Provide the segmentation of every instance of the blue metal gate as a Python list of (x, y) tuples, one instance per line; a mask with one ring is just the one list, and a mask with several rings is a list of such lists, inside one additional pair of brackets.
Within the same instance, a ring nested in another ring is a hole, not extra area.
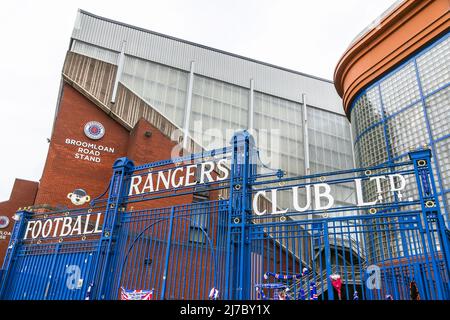
[[(4, 269), (4, 276), (1, 283), (2, 299), (21, 300), (51, 300), (58, 299), (77, 300), (85, 298), (90, 284), (93, 280), (93, 267), (99, 258), (99, 236), (84, 236), (79, 239), (74, 239), (70, 236), (66, 238), (51, 238), (43, 240), (36, 240), (24, 238), (25, 228), (28, 224), (33, 224), (46, 220), (62, 220), (69, 215), (69, 212), (63, 212), (47, 214), (33, 214), (26, 212), (19, 212), (17, 216), (20, 222), (15, 224), (5, 260)], [(77, 211), (71, 211), (71, 217), (84, 216), (87, 212)]]
[(134, 211), (125, 213), (121, 218), (123, 229), (117, 241), (120, 254), (115, 261), (115, 271), (111, 272), (112, 284), (111, 292), (118, 295), (120, 288), (138, 288), (146, 290), (154, 290), (154, 298), (159, 299), (207, 299), (210, 287), (223, 287), (224, 279), (221, 271), (225, 269), (225, 251), (227, 220), (227, 200), (219, 200), (155, 209)]
[[(365, 168), (286, 178), (282, 170), (258, 172), (258, 152), (250, 135), (244, 130), (234, 136), (230, 147), (139, 166), (124, 157), (116, 160), (108, 190), (92, 202), (90, 208), (63, 212), (40, 213), (18, 212), (0, 280), (0, 298), (8, 299), (119, 299), (122, 290), (153, 290), (153, 299), (207, 299), (211, 289), (216, 288), (223, 299), (343, 299), (417, 299), (450, 299), (449, 243), (436, 192), (428, 149), (410, 152), (410, 161)], [(357, 205), (324, 206), (322, 200), (330, 200), (330, 191), (335, 185), (357, 183)], [(277, 205), (276, 197), (279, 192), (292, 197), (292, 206), (284, 209)], [(374, 184), (377, 191), (374, 198), (370, 198)], [(381, 187), (391, 188), (389, 192), (381, 193)]]

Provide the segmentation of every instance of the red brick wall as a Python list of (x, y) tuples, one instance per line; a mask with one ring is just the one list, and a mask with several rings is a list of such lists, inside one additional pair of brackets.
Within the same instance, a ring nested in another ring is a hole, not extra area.
[[(115, 160), (120, 157), (128, 157), (137, 165), (171, 158), (171, 151), (176, 144), (144, 119), (139, 120), (131, 132), (112, 118), (87, 98), (68, 84), (64, 84), (60, 104), (52, 134), (46, 161), (39, 186), (36, 182), (17, 180), (10, 201), (0, 204), (0, 215), (12, 216), (19, 207), (45, 204), (54, 207), (80, 208), (89, 206), (88, 203), (82, 206), (75, 206), (66, 196), (74, 190), (82, 187), (93, 200), (107, 189), (112, 172), (112, 167)], [(113, 153), (100, 151), (100, 162), (93, 162), (74, 158), (80, 147), (65, 143), (67, 139), (96, 144), (115, 149)], [(171, 197), (144, 202), (130, 204), (127, 210), (133, 210), (165, 207), (192, 202), (192, 194), (183, 196)], [(84, 134), (84, 125), (90, 121), (99, 121), (105, 128), (105, 134), (100, 140), (92, 140)], [(0, 259), (3, 259), (8, 242), (4, 241), (0, 243)], [(8, 233), (12, 229), (13, 220), (7, 228)], [(218, 192), (213, 192), (215, 200)], [(150, 136), (146, 135), (150, 131)]]
[[(84, 189), (92, 198), (102, 193), (106, 188), (111, 175), (113, 162), (119, 157), (125, 156), (129, 132), (69, 85), (65, 85), (56, 121), (52, 135), (46, 162), (35, 204), (46, 204), (66, 206), (70, 208), (75, 208), (66, 195), (78, 187)], [(78, 147), (66, 144), (66, 139), (73, 139), (114, 148), (114, 153), (101, 152), (101, 162), (97, 163), (79, 159), (75, 159), (74, 155), (77, 151)], [(105, 136), (99, 140), (92, 140), (84, 134), (84, 125), (90, 121), (99, 121), (105, 128)]]
[(11, 193), (9, 201), (0, 202), (0, 216), (6, 216), (9, 220), (9, 224), (6, 228), (0, 229), (0, 268), (3, 263), (3, 261), (10, 238), (10, 234), (12, 231), (14, 224), (14, 220), (12, 220), (12, 217), (17, 210), (26, 206), (30, 206), (34, 204), (34, 202), (38, 188), (38, 183), (36, 182), (18, 179), (16, 179)]
[[(74, 206), (66, 196), (76, 188), (83, 188), (92, 199), (103, 193), (107, 188), (112, 171), (112, 165), (117, 158), (126, 156), (133, 160), (136, 165), (170, 158), (172, 148), (175, 144), (143, 118), (138, 122), (131, 133), (72, 87), (66, 84), (63, 89), (61, 102), (53, 132), (46, 162), (35, 204), (49, 204), (55, 206), (66, 206), (70, 208), (79, 208), (83, 206)], [(74, 154), (79, 150), (77, 146), (66, 144), (66, 138), (114, 148), (114, 153), (101, 151), (101, 163), (93, 162), (75, 158)], [(99, 121), (105, 128), (105, 135), (100, 140), (93, 140), (84, 135), (84, 125), (90, 121)], [(145, 207), (157, 207), (173, 205), (175, 201), (168, 199), (156, 200), (146, 203)], [(185, 197), (176, 201), (182, 203), (190, 202), (191, 197)], [(152, 133), (150, 137), (145, 136), (146, 130)], [(135, 205), (136, 209), (141, 206)]]
[[(146, 163), (169, 159), (172, 157), (171, 152), (176, 143), (172, 141), (162, 134), (159, 130), (154, 127), (145, 119), (142, 118), (137, 122), (130, 135), (128, 144), (127, 157), (132, 159), (135, 165), (141, 165)], [(184, 204), (192, 202), (192, 195), (184, 195), (186, 196), (170, 197), (139, 203), (132, 203), (129, 208), (133, 207), (133, 210), (139, 210), (149, 208), (167, 207), (179, 204)], [(152, 135), (148, 138), (144, 133), (148, 132)]]

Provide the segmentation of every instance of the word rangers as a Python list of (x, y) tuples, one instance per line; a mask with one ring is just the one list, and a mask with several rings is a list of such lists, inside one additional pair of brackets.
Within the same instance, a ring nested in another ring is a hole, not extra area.
[[(225, 180), (229, 177), (229, 170), (225, 164), (227, 159), (221, 159), (216, 163), (212, 161), (208, 161), (198, 164), (189, 165), (184, 167), (179, 167), (153, 173), (151, 172), (144, 176), (140, 175), (136, 175), (131, 178), (131, 182), (129, 190), (129, 196), (137, 195), (145, 193), (158, 192), (156, 191), (173, 189), (183, 187), (190, 187), (198, 184), (202, 184), (210, 182), (217, 182)], [(212, 174), (216, 168), (218, 174)]]

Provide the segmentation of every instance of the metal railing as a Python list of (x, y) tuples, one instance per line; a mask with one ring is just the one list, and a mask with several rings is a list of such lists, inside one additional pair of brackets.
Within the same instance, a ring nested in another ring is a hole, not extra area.
[[(296, 280), (295, 282), (288, 287), (290, 291), (295, 293), (295, 296), (297, 296), (300, 289), (304, 289), (304, 292), (308, 292), (310, 284), (314, 282), (316, 286), (318, 296), (327, 291), (328, 287), (328, 279), (327, 270), (323, 270), (320, 274), (311, 273), (301, 279)], [(346, 271), (345, 274), (343, 271), (344, 267), (334, 265), (331, 269), (331, 273), (333, 274), (337, 273), (341, 275), (341, 278), (344, 284), (349, 283), (357, 285), (360, 285), (362, 280), (361, 277), (361, 272), (358, 270), (352, 270), (352, 266), (345, 267)], [(351, 279), (347, 276), (352, 274), (352, 273), (355, 273), (355, 279)], [(361, 268), (365, 271), (365, 266)]]

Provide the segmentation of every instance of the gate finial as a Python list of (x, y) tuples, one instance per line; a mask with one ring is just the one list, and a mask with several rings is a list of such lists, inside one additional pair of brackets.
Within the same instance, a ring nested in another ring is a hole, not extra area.
[(234, 133), (232, 138), (230, 142), (232, 144), (243, 141), (248, 140), (251, 146), (255, 145), (255, 141), (253, 136), (249, 131), (245, 130), (239, 130)]
[(113, 169), (114, 169), (121, 167), (125, 167), (126, 169), (130, 169), (135, 166), (134, 165), (133, 161), (126, 157), (123, 157), (116, 159), (113, 165)]

